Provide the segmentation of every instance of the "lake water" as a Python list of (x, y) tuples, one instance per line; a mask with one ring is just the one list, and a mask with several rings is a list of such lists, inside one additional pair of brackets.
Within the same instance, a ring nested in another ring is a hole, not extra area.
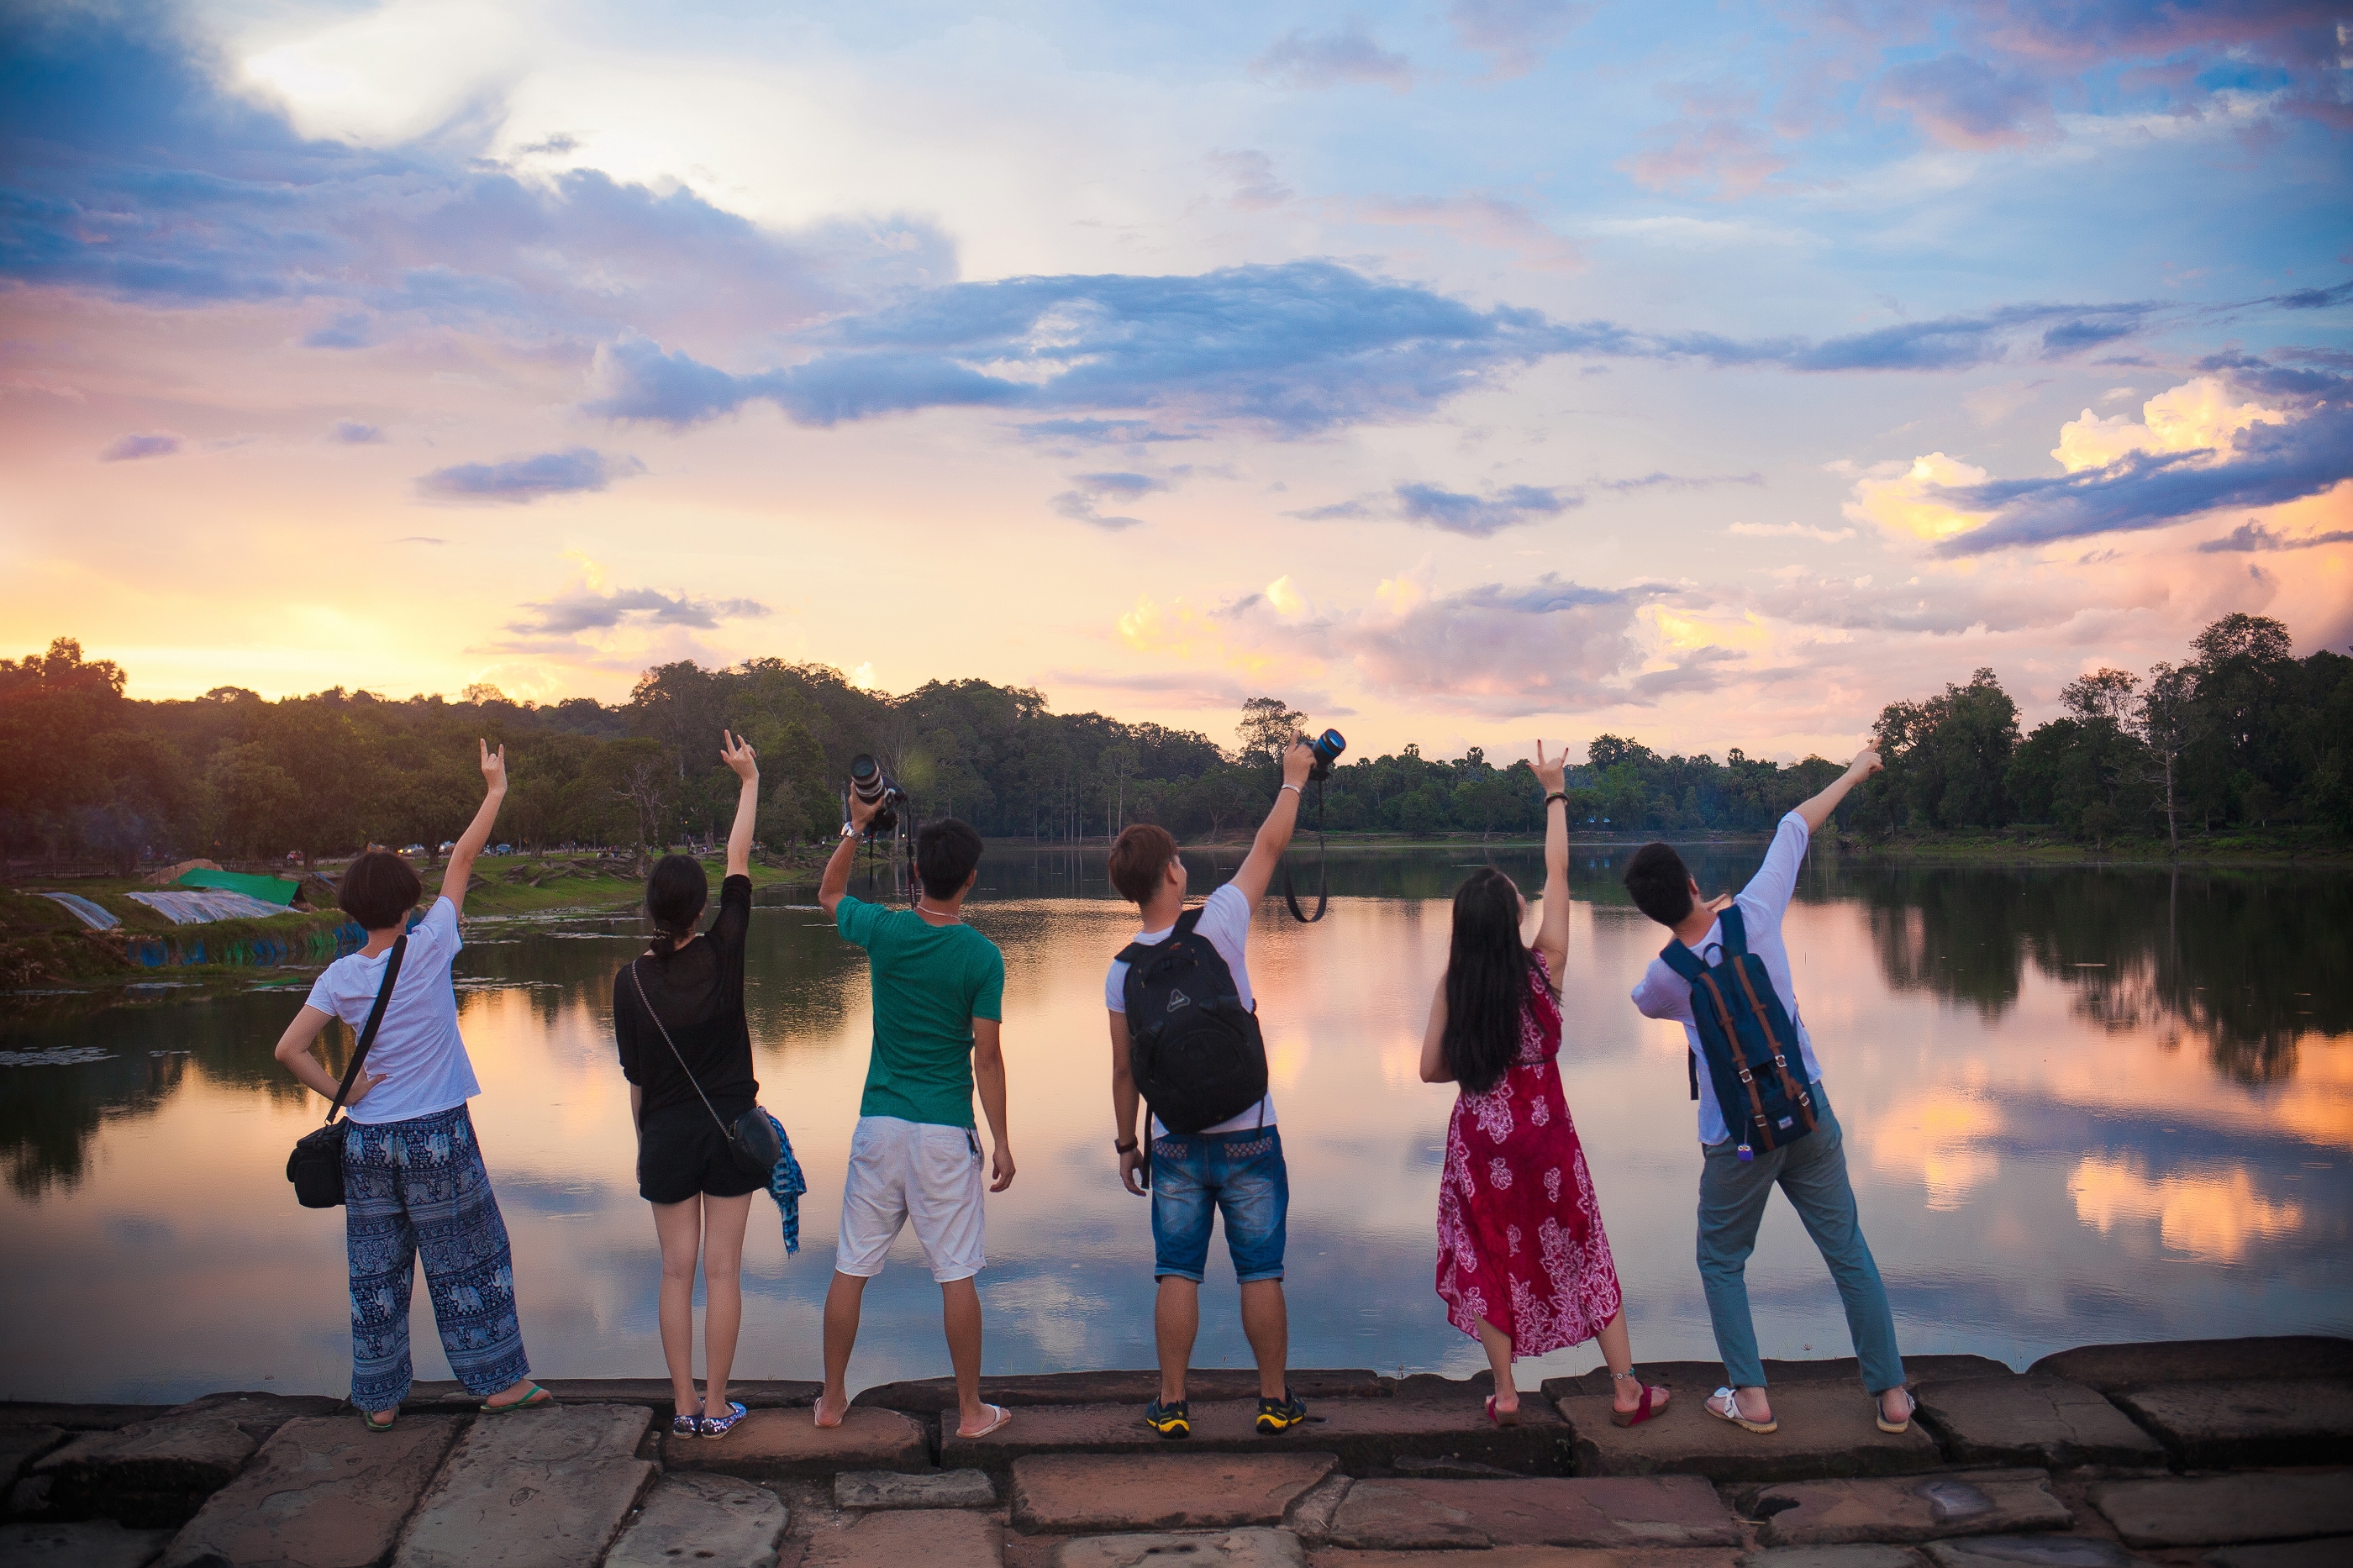
[[(1801, 997), (1906, 1352), (1977, 1352), (2019, 1365), (2068, 1344), (2135, 1339), (2353, 1331), (2353, 877), (2269, 870), (1894, 868), (1813, 860), (1786, 926)], [(301, 988), (41, 1023), (0, 1021), (0, 1398), (167, 1400), (227, 1387), (342, 1393), (349, 1370), (342, 1216), (297, 1208), (282, 1173), (288, 1149), (324, 1110), (271, 1059)], [(1334, 857), (1331, 916), (1304, 929), (1265, 904), (1251, 956), (1291, 1170), (1289, 1282), (1294, 1364), (1466, 1373), (1484, 1364), (1476, 1344), (1447, 1327), (1431, 1288), (1435, 1190), (1451, 1089), (1418, 1082), (1418, 1044), (1447, 945), (1449, 893), (1478, 850)], [(471, 921), (457, 979), (462, 1024), (485, 1092), (472, 1106), (515, 1244), (524, 1334), (541, 1376), (660, 1375), (653, 1225), (635, 1190), (628, 1104), (607, 1017), (612, 975), (643, 940), (633, 920)], [(1153, 1364), (1147, 1204), (1121, 1191), (1113, 1157), (1102, 973), (1134, 924), (1103, 883), (1101, 858), (992, 847), (971, 921), (1004, 947), (1015, 1185), (989, 1201), (986, 1369), (1003, 1373)], [(1625, 993), (1663, 936), (1624, 902), (1610, 853), (1577, 858), (1564, 1075), (1625, 1287), (1638, 1357), (1714, 1358), (1692, 1252), (1698, 1156), (1679, 1027), (1640, 1019)], [(871, 1026), (864, 957), (835, 936), (803, 890), (770, 889), (752, 925), (747, 993), (765, 1102), (786, 1121), (810, 1181), (799, 1255), (785, 1256), (772, 1204), (754, 1206), (739, 1377), (820, 1376), (819, 1319)], [(1773, 1205), (1749, 1276), (1767, 1356), (1850, 1354), (1837, 1297), (1791, 1213)], [(944, 1373), (937, 1296), (909, 1234), (871, 1290), (853, 1383)], [(1214, 1246), (1198, 1364), (1249, 1364), (1223, 1245)], [(1695, 854), (1704, 886), (1737, 885), (1759, 846)], [(420, 1377), (447, 1376), (420, 1288), (415, 1323)], [(1599, 1363), (1589, 1345), (1523, 1367), (1522, 1382)], [(1529, 888), (1542, 879), (1533, 849), (1495, 856)]]

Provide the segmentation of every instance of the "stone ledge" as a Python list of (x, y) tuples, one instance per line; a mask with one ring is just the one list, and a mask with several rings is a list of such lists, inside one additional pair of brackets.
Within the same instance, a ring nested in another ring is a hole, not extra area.
[(1916, 1389), (1921, 1416), (1940, 1437), (1947, 1458), (1957, 1464), (2070, 1468), (2089, 1465), (2129, 1467), (2163, 1466), (2163, 1447), (2094, 1389), (2047, 1374), (2031, 1373), (2008, 1379), (1978, 1379), (1926, 1384)]
[[(1974, 1354), (1909, 1356), (1904, 1361), (1908, 1383), (2010, 1378), (2019, 1374), (2002, 1362)], [(1769, 1388), (1793, 1384), (1846, 1384), (1860, 1391), (1862, 1386), (1858, 1359), (1849, 1357), (1791, 1361), (1767, 1360), (1762, 1363)], [(1647, 1382), (1672, 1388), (1680, 1399), (1694, 1392), (1702, 1397), (1726, 1381), (1723, 1366), (1715, 1362), (1678, 1361), (1638, 1363), (1636, 1369)], [(1575, 1376), (1546, 1379), (1540, 1387), (1546, 1398), (1553, 1400), (1584, 1395), (1610, 1395), (1614, 1389), (1606, 1365)]]
[(1935, 1568), (2155, 1568), (2110, 1540), (2079, 1536), (2030, 1535), (2022, 1536), (1989, 1536), (1930, 1542), (1922, 1549)]
[(909, 1511), (867, 1513), (845, 1529), (812, 1536), (800, 1568), (1000, 1568), (1004, 1559), (1003, 1527), (985, 1515), (965, 1511)]
[(881, 1471), (844, 1471), (835, 1475), (832, 1492), (834, 1506), (842, 1510), (989, 1509), (997, 1505), (997, 1490), (987, 1473), (973, 1468), (923, 1474)]
[(2353, 1378), (2212, 1381), (2148, 1386), (2114, 1395), (2118, 1405), (2158, 1436), (2177, 1462), (2190, 1468), (2331, 1463), (2353, 1459)]
[[(665, 1424), (675, 1413), (672, 1385), (667, 1378), (629, 1378), (622, 1379), (544, 1379), (537, 1381), (562, 1403), (635, 1405), (653, 1410)], [(753, 1410), (814, 1405), (821, 1383), (786, 1380), (730, 1383), (729, 1398)], [(427, 1414), (470, 1414), (480, 1408), (482, 1397), (448, 1380), (415, 1383), (401, 1409)]]
[(840, 1426), (818, 1429), (809, 1408), (754, 1409), (722, 1438), (681, 1437), (665, 1433), (660, 1440), (663, 1463), (670, 1469), (712, 1471), (758, 1480), (831, 1477), (842, 1471), (929, 1471), (933, 1467), (928, 1434), (917, 1418), (894, 1411), (853, 1407)]
[(1261, 1528), (1243, 1528), (1221, 1532), (1130, 1534), (1081, 1537), (1056, 1544), (1047, 1561), (1049, 1568), (1305, 1568), (1308, 1561), (1299, 1539), (1287, 1531)]
[(2110, 1394), (2163, 1384), (2264, 1378), (2303, 1379), (2317, 1376), (2353, 1376), (2353, 1340), (2332, 1336), (2280, 1336), (2082, 1346), (2043, 1356), (2027, 1370), (2052, 1374)]
[(177, 1407), (166, 1405), (103, 1404), (79, 1404), (0, 1401), (0, 1426), (51, 1426), (72, 1431), (112, 1430), (137, 1421), (152, 1420)]
[(206, 1498), (230, 1482), (259, 1447), (286, 1422), (298, 1416), (322, 1416), (346, 1407), (342, 1402), (318, 1396), (293, 1397), (233, 1393), (210, 1395), (166, 1411), (163, 1415), (112, 1430), (85, 1432), (32, 1464), (31, 1478), (49, 1481), (47, 1507), (69, 1517), (103, 1516), (137, 1528), (177, 1528), (194, 1517)]
[(2133, 1546), (2187, 1546), (2238, 1544), (2353, 1534), (2353, 1471), (2261, 1473), (2203, 1478), (2158, 1478), (2103, 1482), (2090, 1489), (2090, 1501)]
[(1022, 1531), (1084, 1532), (1208, 1530), (1280, 1524), (1293, 1505), (1333, 1473), (1339, 1461), (1330, 1453), (1290, 1452), (1243, 1455), (1190, 1452), (1124, 1456), (1046, 1455), (1019, 1458), (1011, 1467), (1011, 1522)]
[(1378, 1480), (1356, 1482), (1337, 1509), (1326, 1533), (1332, 1545), (1359, 1549), (1451, 1549), (1531, 1545), (1652, 1549), (1741, 1545), (1741, 1529), (1709, 1483), (1697, 1476), (1577, 1479), (1556, 1479), (1463, 1481)]
[(1584, 1395), (1562, 1399), (1558, 1408), (1574, 1427), (1575, 1474), (1589, 1477), (1680, 1473), (1699, 1475), (1719, 1482), (1773, 1481), (1912, 1473), (1938, 1468), (1944, 1463), (1936, 1443), (1916, 1421), (1902, 1435), (1882, 1433), (1873, 1420), (1872, 1401), (1857, 1386), (1801, 1381), (1773, 1387), (1772, 1402), (1779, 1430), (1772, 1435), (1755, 1435), (1705, 1412), (1703, 1391), (1679, 1392), (1669, 1410), (1636, 1427), (1614, 1426), (1608, 1396)]
[(309, 1568), (368, 1568), (389, 1556), (398, 1533), (458, 1436), (462, 1423), (452, 1417), (404, 1417), (387, 1433), (369, 1434), (355, 1413), (329, 1417), (297, 1417), (280, 1428), (241, 1474), (209, 1498), (169, 1545), (163, 1568), (201, 1568), (213, 1563), (289, 1563)]
[(643, 1406), (607, 1404), (558, 1405), (474, 1419), (426, 1491), (394, 1556), (394, 1568), (573, 1568), (599, 1561), (656, 1473), (656, 1467), (634, 1457), (651, 1419)]
[[(1132, 1404), (1140, 1408), (1158, 1395), (1161, 1382), (1156, 1369), (983, 1377), (981, 1399), (1008, 1408), (1073, 1405)], [(853, 1398), (852, 1404), (934, 1415), (957, 1408), (953, 1378), (934, 1378), (892, 1383), (865, 1389)], [(1301, 1397), (1311, 1402), (1328, 1399), (1390, 1396), (1394, 1382), (1368, 1370), (1309, 1370), (1289, 1372), (1290, 1386)], [(1196, 1369), (1187, 1373), (1187, 1395), (1197, 1403), (1256, 1399), (1260, 1386), (1255, 1370)]]
[(1328, 1548), (1310, 1553), (1310, 1568), (1736, 1568), (1738, 1554), (1736, 1549), (1612, 1549), (1521, 1546), (1501, 1547), (1467, 1555), (1459, 1551), (1356, 1552)]
[(0, 1524), (0, 1563), (12, 1568), (145, 1568), (171, 1537), (167, 1530), (129, 1530), (109, 1520), (96, 1522)]
[(636, 1517), (627, 1524), (603, 1562), (603, 1568), (675, 1568), (681, 1563), (701, 1568), (773, 1568), (790, 1521), (786, 1507), (772, 1489), (732, 1477), (670, 1474), (657, 1479)]
[(1957, 1536), (2065, 1531), (2074, 1524), (2072, 1513), (2051, 1490), (2049, 1475), (2042, 1469), (2006, 1469), (1950, 1473), (1928, 1477), (1788, 1482), (1762, 1488), (1743, 1499), (1743, 1513), (1766, 1520), (1757, 1539), (1767, 1547), (1874, 1543), (1908, 1544)]

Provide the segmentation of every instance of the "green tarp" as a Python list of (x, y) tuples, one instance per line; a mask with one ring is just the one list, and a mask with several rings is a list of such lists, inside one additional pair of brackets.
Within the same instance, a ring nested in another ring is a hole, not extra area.
[(301, 883), (273, 877), (242, 874), (193, 868), (176, 879), (176, 886), (236, 891), (278, 906), (289, 906), (300, 889)]

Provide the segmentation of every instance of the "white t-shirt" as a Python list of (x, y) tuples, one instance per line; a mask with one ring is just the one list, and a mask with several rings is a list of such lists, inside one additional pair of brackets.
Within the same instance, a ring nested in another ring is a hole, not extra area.
[[(1245, 950), (1252, 910), (1250, 902), (1230, 881), (1216, 889), (1204, 903), (1196, 930), (1208, 940), (1230, 970), (1240, 1003), (1246, 1008), (1254, 1008), (1254, 998), (1245, 961)], [(1271, 1091), (1254, 1108), (1203, 1131), (1219, 1133), (1276, 1124)], [(1124, 984), (1130, 965), (1114, 957), (1106, 973), (1105, 1000), (1110, 1012), (1125, 1015)], [(1139, 932), (1134, 941), (1154, 945), (1166, 940), (1174, 932), (1174, 924), (1155, 931)], [(1151, 1136), (1165, 1136), (1167, 1131), (1155, 1116), (1151, 1121)]]
[[(1797, 1032), (1807, 1079), (1820, 1084), (1822, 1076), (1799, 1005), (1781, 926), (1810, 837), (1803, 816), (1792, 810), (1783, 818), (1761, 867), (1735, 900), (1743, 915), (1748, 950), (1759, 955)], [(1699, 1089), (1698, 1131), (1703, 1144), (1715, 1144), (1730, 1136), (1703, 1052), (1693, 1013), (1690, 984), (1654, 956), (1630, 996), (1646, 1017), (1676, 1019), (1685, 1026), (1688, 1047), (1695, 1061)], [(1723, 945), (1720, 919), (1692, 949), (1704, 963), (1719, 961)]]
[[(408, 937), (402, 967), (362, 1073), (385, 1077), (359, 1104), (346, 1108), (351, 1120), (370, 1125), (405, 1121), (453, 1109), (480, 1092), (459, 1029), (450, 968), (461, 945), (456, 909), (446, 897), (438, 899)], [(356, 1032), (364, 1026), (381, 985), (390, 948), (372, 958), (355, 952), (336, 960), (316, 980), (307, 1005), (339, 1017)]]

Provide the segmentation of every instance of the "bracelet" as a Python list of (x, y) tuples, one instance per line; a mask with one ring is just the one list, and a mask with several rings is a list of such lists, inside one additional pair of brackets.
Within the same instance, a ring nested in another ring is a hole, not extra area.
[(1566, 792), (1560, 791), (1555, 791), (1546, 795), (1543, 804), (1547, 806), (1554, 802), (1557, 801), (1566, 805), (1569, 798)]
[(1277, 793), (1286, 790), (1300, 794), (1303, 800), (1303, 791), (1299, 785), (1288, 783), (1284, 783)]
[(1115, 1141), (1114, 1148), (1116, 1152), (1123, 1154), (1133, 1152), (1138, 1148), (1139, 1144), (1138, 1141), (1133, 1138), (1123, 1141)]

